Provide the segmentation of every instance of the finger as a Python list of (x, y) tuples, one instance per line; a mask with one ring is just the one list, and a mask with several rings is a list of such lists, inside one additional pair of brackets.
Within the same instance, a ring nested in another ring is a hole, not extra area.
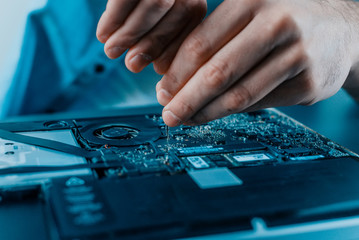
[(132, 12), (128, 17), (123, 25), (110, 36), (105, 45), (105, 51), (108, 57), (113, 59), (118, 57), (127, 49), (131, 47), (144, 35), (153, 28), (172, 7), (174, 4), (175, 0), (142, 0)]
[(169, 68), (179, 49), (182, 44), (191, 32), (200, 24), (204, 17), (207, 9), (207, 5), (203, 6), (202, 13), (201, 11), (200, 13), (201, 9), (199, 9), (199, 13), (194, 15), (192, 19), (181, 32), (171, 43), (166, 49), (154, 62), (154, 68), (157, 73), (161, 75), (165, 74)]
[(309, 96), (304, 96), (303, 92), (304, 93), (308, 91), (308, 86), (303, 83), (306, 73), (302, 72), (295, 77), (284, 82), (262, 99), (253, 105), (242, 111), (243, 112), (250, 112), (271, 107), (291, 106), (292, 105), (303, 104), (312, 100)]
[(181, 32), (170, 44), (162, 53), (158, 58), (154, 60), (154, 68), (157, 73), (161, 75), (165, 74), (169, 68), (179, 49), (181, 45), (187, 37), (199, 23), (195, 20), (191, 20)]
[[(176, 95), (164, 109), (163, 117), (166, 124), (170, 126), (175, 126), (186, 121), (205, 105), (227, 89), (236, 81), (249, 71), (263, 59), (277, 46), (289, 40), (283, 36), (287, 35), (287, 25), (275, 23), (276, 27), (268, 27), (264, 24), (268, 21), (268, 16), (263, 15), (254, 18), (252, 22), (239, 34), (229, 42), (204, 65), (187, 83)], [(240, 87), (243, 97), (241, 105), (245, 104), (250, 101), (250, 97), (262, 88), (255, 87), (251, 82), (247, 83)], [(237, 95), (237, 104), (240, 104), (240, 99)], [(257, 81), (256, 84), (266, 84)], [(266, 79), (264, 75), (262, 79)], [(243, 84), (241, 80), (239, 84)], [(257, 35), (260, 31), (260, 36)], [(278, 68), (276, 65), (274, 69)], [(247, 92), (245, 90), (249, 88)]]
[[(297, 81), (293, 86), (293, 82), (287, 83), (285, 81), (298, 75), (304, 68), (304, 62), (305, 60), (302, 53), (302, 46), (299, 44), (291, 45), (291, 44), (273, 52), (270, 56), (247, 75), (224, 93), (215, 99), (202, 109), (195, 114), (189, 121), (192, 124), (200, 124), (235, 113), (245, 111), (250, 111), (253, 109), (250, 107), (258, 103), (257, 108), (258, 107), (265, 103), (274, 103), (276, 100), (269, 101), (272, 96), (279, 96), (278, 101), (288, 101), (288, 99), (296, 100), (295, 94), (291, 95), (293, 91), (299, 90), (300, 93), (301, 88), (293, 89), (287, 92), (284, 92), (283, 88), (296, 87)], [(279, 93), (283, 95), (276, 95)], [(274, 95), (271, 94), (272, 90)]]
[[(171, 98), (167, 98), (164, 96), (174, 96), (185, 84), (188, 80), (209, 58), (242, 30), (251, 21), (252, 17), (253, 6), (245, 6), (238, 8), (238, 11), (230, 11), (235, 5), (240, 4), (241, 1), (233, 1), (227, 2), (225, 1), (201, 24), (191, 33), (180, 48), (173, 62), (163, 78), (158, 84), (157, 91), (166, 92), (166, 94), (161, 94), (158, 100), (160, 104), (167, 105)], [(215, 28), (215, 34), (213, 31)], [(225, 24), (220, 24), (224, 22)]]
[(131, 12), (136, 6), (139, 0), (108, 0), (105, 12), (104, 12), (99, 21), (96, 34), (99, 41), (105, 43), (111, 34), (118, 28), (122, 25), (128, 16)]
[(177, 36), (180, 34), (187, 24), (194, 22), (198, 25), (198, 24), (205, 15), (204, 6), (199, 5), (194, 1), (176, 1), (175, 5), (172, 8), (151, 31), (141, 38), (141, 39), (135, 46), (131, 48), (126, 57), (125, 62), (128, 69), (134, 72), (139, 72), (153, 60), (159, 56), (173, 40)]

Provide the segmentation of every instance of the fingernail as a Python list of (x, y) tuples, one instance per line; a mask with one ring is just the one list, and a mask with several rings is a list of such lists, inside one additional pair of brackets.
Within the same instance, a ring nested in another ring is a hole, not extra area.
[(181, 124), (182, 123), (181, 119), (172, 112), (169, 110), (163, 112), (163, 118), (166, 124), (171, 127), (177, 126)]
[(113, 47), (111, 48), (106, 51), (107, 55), (111, 58), (116, 58), (123, 54), (124, 53), (126, 49), (121, 47)]
[(109, 36), (110, 35), (102, 35), (98, 37), (98, 39), (101, 43), (105, 43), (107, 40)]
[(157, 99), (160, 104), (164, 106), (168, 104), (170, 102), (173, 97), (168, 91), (164, 89), (160, 89), (157, 93)]
[(137, 72), (141, 71), (142, 69), (152, 62), (152, 57), (146, 54), (141, 54), (143, 53), (139, 54), (138, 54), (132, 58), (129, 62), (129, 63), (134, 71)]

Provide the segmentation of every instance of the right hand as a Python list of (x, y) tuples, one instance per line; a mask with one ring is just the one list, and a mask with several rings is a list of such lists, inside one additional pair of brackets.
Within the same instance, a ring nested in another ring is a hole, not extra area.
[(359, 92), (359, 17), (359, 2), (331, 0), (322, 1), (314, 0), (226, 0), (187, 37), (178, 52), (169, 69), (157, 86), (158, 102), (164, 106), (163, 119), (168, 126), (173, 127), (182, 124), (194, 125), (203, 123), (235, 113), (258, 110), (263, 108), (293, 105), (298, 104), (309, 105), (330, 97), (343, 86), (353, 92)]
[(164, 74), (168, 69), (180, 46), (190, 32), (200, 23), (206, 14), (207, 6), (206, 0), (108, 0), (106, 9), (98, 23), (97, 36), (100, 42), (105, 43), (105, 52), (109, 58), (114, 59), (122, 55), (128, 48), (129, 50), (125, 59), (125, 64), (130, 71), (139, 72), (150, 63), (154, 62), (155, 71), (160, 74)]

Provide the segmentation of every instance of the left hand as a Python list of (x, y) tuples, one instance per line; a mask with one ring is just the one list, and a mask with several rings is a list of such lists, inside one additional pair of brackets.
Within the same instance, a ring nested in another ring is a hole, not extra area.
[(162, 74), (166, 72), (176, 53), (180, 45), (187, 36), (202, 20), (206, 13), (207, 7), (206, 0), (108, 0), (106, 9), (98, 23), (97, 36), (100, 42), (105, 43), (105, 52), (109, 58), (114, 59), (120, 57), (126, 50), (130, 50), (126, 53), (125, 64), (130, 71), (139, 72), (149, 64), (154, 61), (154, 66), (157, 73)]

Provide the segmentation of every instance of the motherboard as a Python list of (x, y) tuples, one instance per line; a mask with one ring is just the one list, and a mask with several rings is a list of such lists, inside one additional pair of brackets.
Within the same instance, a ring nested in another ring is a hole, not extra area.
[[(185, 171), (224, 167), (231, 168), (252, 167), (260, 165), (294, 164), (300, 161), (311, 161), (326, 158), (335, 158), (348, 156), (352, 153), (275, 110), (264, 110), (259, 112), (236, 114), (198, 126), (181, 126), (167, 129), (160, 115), (133, 116), (128, 118), (101, 120), (75, 120), (73, 130), (76, 138), (83, 148), (95, 151), (101, 151), (102, 156), (89, 160), (93, 163), (102, 163), (107, 165), (108, 169), (96, 171), (100, 177), (117, 177), (124, 178), (147, 174), (177, 174)], [(111, 167), (113, 163), (115, 167)]]

